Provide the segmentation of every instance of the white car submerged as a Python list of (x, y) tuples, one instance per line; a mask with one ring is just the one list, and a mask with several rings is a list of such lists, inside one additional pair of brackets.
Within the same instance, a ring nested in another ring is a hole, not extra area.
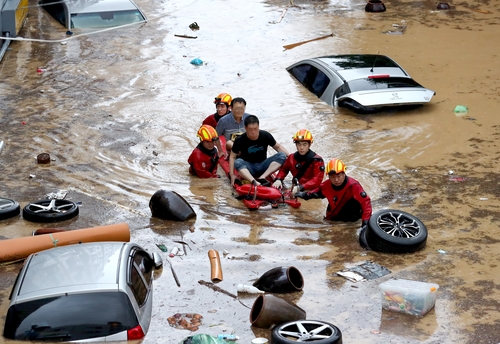
[(366, 54), (352, 54), (350, 55), (335, 55), (306, 59), (292, 65), (286, 69), (304, 86), (319, 98), (332, 106), (347, 107), (358, 113), (374, 112), (386, 107), (407, 106), (418, 106), (429, 102), (436, 93), (424, 87), (411, 78), (407, 72), (392, 59), (384, 55)]

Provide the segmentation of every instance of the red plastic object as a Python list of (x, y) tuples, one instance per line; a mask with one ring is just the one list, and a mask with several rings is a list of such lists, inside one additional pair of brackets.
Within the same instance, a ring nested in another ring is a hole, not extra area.
[[(260, 185), (256, 187), (256, 198), (266, 200), (277, 200), (282, 198), (281, 192), (277, 189), (272, 187), (268, 187)], [(251, 184), (237, 185), (235, 183), (235, 189), (239, 196), (246, 196), (248, 195), (253, 196), (254, 190), (251, 191), (252, 186)]]
[(293, 208), (298, 208), (302, 205), (301, 204), (297, 199), (292, 199), (294, 200), (284, 200), (285, 203), (289, 205)]
[(265, 203), (267, 202), (263, 200), (252, 200), (244, 199), (243, 201), (246, 207), (250, 210), (256, 210)]

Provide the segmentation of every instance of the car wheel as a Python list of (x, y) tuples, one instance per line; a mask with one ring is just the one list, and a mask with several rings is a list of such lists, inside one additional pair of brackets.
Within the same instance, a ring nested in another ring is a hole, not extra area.
[(362, 228), (359, 234), (359, 243), (362, 248), (367, 250), (371, 250), (368, 244), (366, 237), (367, 228), (366, 226)]
[(7, 219), (15, 216), (20, 214), (20, 207), (19, 203), (10, 199), (2, 198), (0, 198), (0, 220)]
[(312, 320), (298, 320), (296, 321), (288, 322), (275, 327), (272, 331), (271, 338), (271, 344), (284, 344), (300, 342), (313, 342), (317, 344), (342, 344), (342, 335), (340, 330), (335, 326), (327, 322)]
[(377, 212), (372, 215), (368, 223), (367, 229), (365, 234), (367, 243), (372, 250), (388, 253), (409, 253), (417, 251), (425, 247), (427, 238), (427, 230), (424, 224), (416, 217), (408, 213), (398, 210), (385, 209)]
[(79, 213), (79, 209), (77, 205), (70, 201), (53, 199), (51, 200), (42, 200), (31, 203), (25, 206), (23, 210), (23, 218), (29, 221), (36, 222), (41, 222), (45, 223), (62, 221), (70, 219), (78, 215)]

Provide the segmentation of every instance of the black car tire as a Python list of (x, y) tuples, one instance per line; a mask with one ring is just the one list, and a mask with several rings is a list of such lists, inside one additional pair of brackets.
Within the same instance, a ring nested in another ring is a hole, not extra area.
[(52, 200), (42, 200), (33, 202), (25, 206), (23, 210), (23, 219), (33, 222), (46, 223), (62, 221), (68, 220), (78, 215), (79, 213), (79, 209), (77, 205), (73, 202), (66, 200), (55, 200), (54, 206), (50, 209), (44, 209), (44, 207), (48, 207)]
[(426, 227), (418, 218), (408, 213), (398, 210), (385, 209), (377, 212), (372, 215), (369, 221), (365, 235), (367, 243), (372, 250), (387, 253), (410, 253), (415, 252), (425, 247), (428, 234)]
[(271, 336), (271, 344), (287, 344), (299, 342), (313, 342), (317, 344), (342, 344), (342, 335), (340, 330), (332, 324), (326, 322), (315, 320), (299, 320), (295, 321), (289, 322), (276, 326), (272, 331)]
[(367, 226), (364, 226), (361, 230), (359, 234), (359, 243), (362, 248), (367, 250), (371, 250), (371, 248), (369, 246), (366, 238)]
[(13, 200), (4, 198), (0, 198), (0, 220), (7, 219), (15, 216), (20, 214), (20, 207), (19, 203)]

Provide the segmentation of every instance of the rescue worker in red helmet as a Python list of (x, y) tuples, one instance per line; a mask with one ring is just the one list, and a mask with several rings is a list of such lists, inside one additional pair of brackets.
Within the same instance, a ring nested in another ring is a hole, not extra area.
[(283, 165), (280, 169), (273, 184), (274, 187), (279, 188), (283, 188), (283, 181), (290, 171), (295, 182), (291, 190), (293, 197), (298, 191), (312, 190), (318, 188), (323, 180), (325, 168), (323, 158), (310, 149), (313, 142), (313, 137), (310, 131), (306, 129), (298, 130), (293, 137), (293, 142), (295, 143), (297, 150), (294, 154), (290, 154)]
[(339, 159), (333, 159), (325, 166), (325, 171), (328, 178), (317, 188), (309, 192), (298, 192), (295, 196), (307, 200), (314, 198), (328, 199), (328, 205), (325, 218), (328, 220), (352, 222), (362, 219), (362, 226), (366, 226), (372, 214), (371, 200), (358, 181), (351, 177), (349, 177), (345, 174), (346, 168), (345, 164)]
[[(215, 145), (219, 138), (215, 129), (209, 125), (202, 125), (196, 134), (200, 140), (200, 142), (188, 158), (189, 168), (189, 173), (197, 176), (201, 178), (217, 178), (221, 177), (217, 173), (217, 168), (219, 161), (219, 156), (218, 151)], [(227, 164), (227, 162), (223, 158), (222, 160)]]
[[(203, 121), (202, 125), (209, 125), (216, 129), (217, 124), (220, 119), (231, 111), (231, 107), (232, 99), (231, 95), (227, 93), (221, 93), (213, 99), (216, 106), (216, 111), (214, 114), (210, 115)], [(226, 140), (223, 136), (218, 138), (222, 138), (222, 143), (220, 139), (216, 143), (217, 149), (218, 147), (219, 154), (221, 158), (227, 158), (228, 156), (226, 149)]]
[(216, 128), (218, 122), (220, 118), (221, 118), (230, 112), (230, 105), (232, 101), (231, 95), (227, 93), (221, 93), (214, 99), (214, 103), (216, 107), (216, 112), (213, 114), (206, 117), (202, 124), (210, 125), (214, 128)]

